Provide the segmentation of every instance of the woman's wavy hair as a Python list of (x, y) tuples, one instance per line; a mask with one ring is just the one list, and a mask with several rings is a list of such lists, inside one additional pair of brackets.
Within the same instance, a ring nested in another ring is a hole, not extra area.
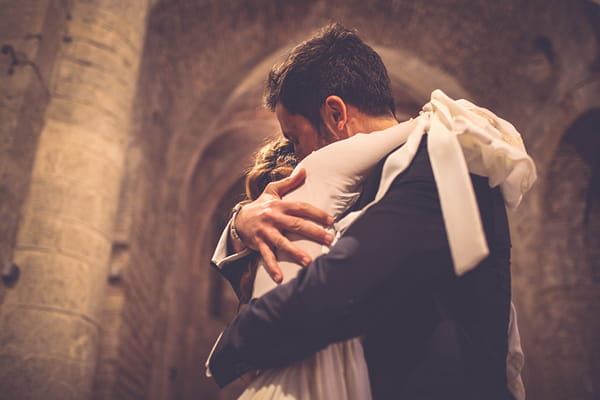
[(254, 165), (246, 172), (245, 184), (246, 198), (251, 201), (256, 199), (264, 190), (269, 183), (275, 181), (282, 179), (290, 175), (298, 162), (294, 152), (294, 144), (290, 141), (284, 138), (280, 138), (268, 143), (257, 152)]
[[(292, 142), (284, 138), (280, 138), (272, 141), (263, 146), (256, 154), (254, 165), (246, 172), (245, 183), (246, 200), (249, 201), (255, 200), (264, 190), (269, 183), (275, 181), (285, 178), (291, 174), (298, 162), (294, 152), (294, 146)], [(249, 268), (242, 275), (240, 282), (240, 303), (247, 303), (251, 298), (255, 278), (258, 264), (258, 254), (249, 264)]]

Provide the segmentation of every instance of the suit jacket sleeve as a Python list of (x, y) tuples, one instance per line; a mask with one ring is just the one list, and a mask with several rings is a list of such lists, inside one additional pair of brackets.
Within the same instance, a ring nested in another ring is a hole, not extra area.
[(407, 171), (397, 177), (386, 195), (355, 222), (329, 253), (318, 258), (309, 266), (300, 271), (296, 278), (255, 300), (242, 310), (225, 330), (210, 359), (210, 368), (218, 386), (224, 386), (247, 371), (279, 367), (301, 359), (335, 342), (358, 336), (366, 332), (370, 320), (377, 312), (385, 291), (392, 287), (395, 292), (407, 297), (434, 279), (452, 274), (453, 269), (437, 192), (426, 149), (421, 148)]
[(211, 259), (211, 265), (230, 283), (239, 299), (241, 298), (240, 287), (240, 281), (245, 271), (247, 271), (253, 252), (249, 249), (245, 249), (237, 254), (233, 252), (229, 245), (229, 232), (232, 221), (230, 220), (221, 235)]

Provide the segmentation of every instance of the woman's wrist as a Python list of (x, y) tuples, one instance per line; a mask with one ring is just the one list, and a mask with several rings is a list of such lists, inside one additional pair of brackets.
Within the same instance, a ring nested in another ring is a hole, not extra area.
[(236, 218), (243, 205), (248, 202), (241, 202), (236, 204), (232, 211), (230, 224), (229, 227), (229, 238), (233, 249), (236, 253), (241, 251), (247, 248), (247, 247), (243, 242), (236, 228)]

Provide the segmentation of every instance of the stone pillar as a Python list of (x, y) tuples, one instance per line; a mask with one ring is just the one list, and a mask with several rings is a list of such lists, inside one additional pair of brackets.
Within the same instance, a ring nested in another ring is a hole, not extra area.
[[(0, 209), (0, 266), (5, 267), (10, 261), (15, 243), (21, 207), (27, 195), (33, 162), (39, 136), (43, 126), (46, 109), (50, 100), (48, 84), (67, 25), (68, 3), (48, 0), (25, 0), (21, 1), (0, 1)], [(3, 301), (5, 290), (0, 284), (0, 307)]]
[(14, 286), (6, 291), (0, 317), (0, 397), (8, 399), (89, 399), (97, 355), (99, 328), (99, 313), (107, 278), (115, 216), (129, 130), (131, 109), (135, 93), (149, 4), (148, 0), (74, 0), (68, 15), (67, 29), (54, 70), (50, 88), (50, 98), (34, 160), (29, 192), (21, 210), (21, 217), (12, 259), (21, 269), (21, 276)]

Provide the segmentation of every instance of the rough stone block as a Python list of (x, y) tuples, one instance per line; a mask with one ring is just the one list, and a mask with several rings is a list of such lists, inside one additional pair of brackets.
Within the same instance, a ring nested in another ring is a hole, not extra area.
[(102, 295), (106, 286), (106, 269), (101, 265), (91, 264), (87, 261), (63, 255), (31, 250), (16, 250), (13, 261), (20, 267), (21, 273), (17, 285), (20, 289), (10, 291), (6, 299), (5, 304), (17, 305), (21, 304), (34, 306), (49, 307), (78, 315), (97, 322), (99, 318), (99, 312)]
[(116, 118), (111, 114), (101, 113), (91, 105), (87, 104), (75, 103), (71, 100), (63, 98), (54, 98), (48, 106), (47, 116), (51, 123), (60, 123), (65, 127), (69, 126), (76, 131), (92, 132), (96, 134), (104, 136), (113, 140), (119, 140), (124, 143), (127, 132), (127, 127), (123, 125), (123, 120)]
[(23, 217), (17, 238), (16, 250), (28, 249), (49, 252), (54, 252), (81, 259), (96, 265), (104, 265), (108, 264), (111, 243), (109, 238), (89, 227), (71, 220), (49, 215), (44, 213), (35, 214), (27, 212)]
[(57, 69), (56, 76), (56, 81), (74, 84), (84, 84), (96, 88), (100, 88), (109, 93), (114, 93), (119, 97), (118, 100), (123, 104), (124, 110), (132, 106), (125, 103), (119, 95), (124, 92), (130, 91), (135, 87), (135, 82), (124, 78), (123, 76), (113, 73), (109, 70), (94, 68), (84, 68), (80, 63), (66, 57), (60, 64)]
[[(88, 147), (79, 147), (80, 140), (73, 142), (71, 139), (73, 135), (84, 135), (74, 126), (67, 130), (55, 133), (58, 134), (46, 135), (42, 134), (38, 150), (34, 172), (34, 179), (59, 179), (66, 183), (73, 185), (83, 185), (89, 190), (95, 190), (109, 197), (113, 197), (116, 203), (120, 182), (120, 176), (122, 167), (121, 150), (117, 145), (105, 143), (103, 147), (92, 150)], [(116, 160), (118, 164), (114, 165)]]
[[(41, 307), (22, 305), (4, 305), (0, 321), (2, 327), (10, 326), (10, 329), (1, 329), (0, 334), (0, 357), (8, 357), (25, 360), (29, 358), (52, 358), (56, 360), (57, 369), (62, 361), (73, 362), (92, 367), (96, 356), (96, 344), (98, 333), (98, 327), (90, 320), (75, 313), (71, 313), (49, 307)], [(0, 375), (5, 375), (7, 370), (12, 369), (10, 365), (0, 364)]]
[(54, 95), (59, 98), (72, 102), (76, 108), (80, 103), (86, 105), (95, 109), (97, 113), (108, 116), (116, 121), (123, 126), (128, 118), (129, 104), (128, 99), (121, 96), (122, 92), (121, 88), (112, 92), (106, 85), (102, 86), (89, 81), (85, 83), (68, 81), (63, 81), (54, 89)]
[(29, 33), (36, 32), (40, 32), (46, 15), (47, 9), (51, 0), (23, 0), (18, 2), (10, 1), (4, 1), (0, 2), (0, 14), (5, 23), (0, 24), (0, 38), (23, 38)]
[(30, 186), (28, 203), (24, 210), (26, 213), (32, 210), (58, 216), (76, 221), (100, 232), (106, 237), (110, 237), (113, 225), (111, 218), (114, 210), (110, 206), (110, 200), (105, 193), (95, 191), (86, 186), (70, 184), (60, 180), (33, 180)]
[(77, 400), (88, 399), (90, 395), (90, 379), (94, 369), (89, 365), (48, 357), (29, 356), (25, 357), (0, 353), (0, 385), (3, 399), (12, 400)]
[[(114, 74), (125, 76), (132, 76), (136, 72), (135, 65), (131, 56), (127, 57), (130, 53), (130, 49), (126, 47), (123, 48), (126, 54), (122, 55), (112, 49), (102, 47), (97, 44), (89, 43), (82, 40), (75, 40), (64, 47), (65, 57), (70, 59), (77, 60), (82, 67), (109, 71)], [(124, 93), (125, 95), (132, 96), (132, 93)]]

